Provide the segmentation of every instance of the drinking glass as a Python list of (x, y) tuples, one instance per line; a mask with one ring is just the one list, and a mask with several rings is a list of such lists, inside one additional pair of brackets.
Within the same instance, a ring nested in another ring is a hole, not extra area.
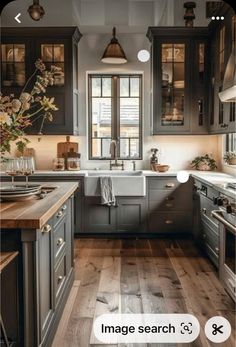
[(11, 159), (8, 159), (6, 163), (6, 172), (10, 177), (11, 175), (12, 183), (11, 185), (13, 190), (14, 186), (14, 177), (20, 174), (19, 161), (19, 159), (15, 158)]
[(28, 187), (28, 177), (34, 173), (35, 169), (34, 158), (32, 157), (22, 157), (20, 160), (20, 170), (22, 174), (26, 177), (26, 187)]

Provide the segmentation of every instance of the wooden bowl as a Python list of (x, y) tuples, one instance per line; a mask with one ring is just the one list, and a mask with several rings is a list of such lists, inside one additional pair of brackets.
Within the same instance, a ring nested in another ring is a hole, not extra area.
[(165, 172), (169, 170), (170, 166), (168, 165), (156, 165), (156, 168), (158, 172)]

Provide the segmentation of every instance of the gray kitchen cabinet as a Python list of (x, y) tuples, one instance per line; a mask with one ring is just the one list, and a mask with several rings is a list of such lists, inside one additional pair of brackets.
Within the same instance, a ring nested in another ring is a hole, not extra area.
[(116, 210), (117, 208), (113, 206), (109, 206), (101, 205), (101, 197), (84, 197), (83, 220), (83, 225), (82, 230), (86, 233), (95, 233), (99, 232), (101, 233), (112, 232), (116, 231)]
[(217, 198), (219, 196), (219, 192), (213, 188), (198, 180), (194, 179), (194, 191), (195, 201), (194, 205), (195, 209), (194, 216), (195, 214), (195, 228), (194, 226), (195, 233), (194, 233), (196, 241), (203, 250), (211, 260), (218, 269), (219, 263), (219, 233), (218, 222), (212, 217), (211, 212), (218, 208), (213, 202), (213, 198)]
[(50, 347), (74, 279), (73, 262), (73, 234), (74, 230), (73, 215), (73, 195), (64, 203), (50, 220), (47, 221), (41, 229), (1, 229), (1, 251), (8, 251), (13, 249), (19, 251), (20, 262), (19, 283), (20, 298), (19, 315), (21, 317), (20, 328), (20, 334), (24, 342), (19, 346), (44, 347)]
[(122, 198), (122, 197), (117, 199), (118, 206), (117, 211), (117, 232), (146, 232), (146, 198), (141, 198), (143, 197), (138, 198), (126, 197)]
[(183, 184), (179, 183), (176, 178), (177, 177), (168, 177), (148, 178), (148, 231), (151, 233), (163, 234), (174, 233), (187, 233), (192, 231), (192, 212), (193, 206), (192, 187), (193, 185), (191, 177), (188, 182)]
[(233, 8), (226, 4), (220, 9), (220, 16), (224, 15), (225, 20), (220, 22), (216, 21), (212, 21), (209, 26), (211, 34), (211, 49), (210, 54), (211, 58), (210, 89), (210, 93), (209, 97), (210, 101), (209, 106), (209, 129), (211, 134), (226, 133), (230, 133), (235, 132), (236, 124), (236, 111), (235, 102), (228, 102), (222, 103), (219, 98), (218, 94), (222, 90), (224, 77), (225, 72), (229, 57), (233, 48), (236, 44), (235, 40), (236, 38), (236, 16)]
[(147, 35), (152, 45), (151, 49), (152, 55), (152, 121), (152, 131), (153, 135), (158, 134), (204, 134), (208, 132), (208, 84), (209, 78), (208, 67), (209, 67), (207, 54), (208, 48), (208, 39), (209, 33), (208, 28), (177, 28), (149, 27)]
[[(43, 116), (38, 119), (38, 115), (33, 121), (32, 125), (25, 129), (26, 133), (32, 135), (38, 135), (41, 130), (44, 135), (78, 135), (79, 131), (78, 116), (78, 57), (77, 46), (82, 35), (77, 27), (48, 27), (12, 28), (6, 27), (1, 30), (2, 51), (1, 54), (1, 68), (2, 72), (1, 77), (1, 92), (5, 95), (13, 94), (17, 96), (21, 93), (23, 87), (35, 70), (35, 61), (40, 58), (49, 70), (53, 65), (61, 68), (64, 75), (55, 77), (53, 86), (48, 86), (46, 94), (49, 98), (55, 98), (55, 104), (59, 107), (57, 111), (53, 112), (53, 122), (45, 120), (42, 130), (41, 128)], [(27, 87), (32, 88), (32, 80)]]
[(146, 197), (134, 197), (136, 198), (128, 197), (117, 197), (116, 206), (107, 206), (101, 205), (101, 197), (84, 197), (84, 214), (83, 225), (82, 229), (84, 233), (99, 233), (116, 232), (120, 233), (125, 232), (146, 232)]
[[(38, 274), (38, 290), (39, 296), (38, 300), (39, 306), (37, 309), (38, 310), (39, 324), (39, 333), (38, 340), (41, 344), (44, 341), (49, 331), (48, 330), (51, 326), (52, 321), (54, 316), (54, 310), (53, 279), (53, 271), (54, 262), (52, 248), (53, 250), (53, 237), (52, 233), (48, 232), (43, 232), (39, 234), (38, 243), (38, 266), (37, 270)], [(52, 227), (52, 220), (47, 223)]]

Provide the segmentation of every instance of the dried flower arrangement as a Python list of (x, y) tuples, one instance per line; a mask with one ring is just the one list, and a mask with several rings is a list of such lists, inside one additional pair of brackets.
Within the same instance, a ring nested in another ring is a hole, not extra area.
[[(53, 112), (58, 110), (54, 102), (54, 98), (49, 98), (45, 95), (47, 87), (54, 85), (54, 76), (63, 73), (59, 67), (52, 65), (50, 70), (46, 70), (44, 63), (39, 59), (35, 62), (35, 70), (26, 83), (19, 97), (17, 98), (12, 94), (4, 96), (5, 95), (0, 94), (0, 151), (3, 156), (6, 152), (10, 153), (12, 142), (17, 141), (16, 144), (18, 150), (22, 153), (24, 148), (29, 142), (25, 135), (25, 129), (30, 126), (41, 117), (42, 119), (41, 127), (39, 132), (41, 132), (45, 120), (53, 121)], [(27, 87), (35, 77), (35, 81), (31, 91), (27, 92)]]

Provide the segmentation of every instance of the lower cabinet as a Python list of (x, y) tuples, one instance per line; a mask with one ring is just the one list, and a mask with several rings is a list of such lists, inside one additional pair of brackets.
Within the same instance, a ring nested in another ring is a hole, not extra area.
[(116, 200), (116, 206), (107, 206), (101, 205), (101, 197), (84, 197), (84, 213), (83, 226), (82, 230), (86, 233), (91, 233), (124, 232), (146, 232), (146, 198), (144, 197), (135, 198), (127, 197), (118, 197)]
[(112, 232), (116, 231), (116, 207), (112, 206), (107, 206), (101, 205), (101, 197), (84, 197), (84, 207), (83, 226), (82, 230), (86, 233), (107, 232)]
[[(220, 193), (210, 186), (207, 186), (204, 182), (204, 186), (206, 189), (202, 190), (202, 184), (199, 180), (195, 180), (194, 184), (195, 188), (195, 194), (194, 215), (196, 216), (194, 230), (194, 234), (196, 241), (215, 266), (218, 268), (219, 266), (219, 226), (217, 221), (212, 217), (211, 212), (218, 208), (213, 202), (213, 198), (218, 196)], [(203, 195), (202, 191), (205, 193)]]
[(24, 322), (24, 346), (39, 347), (47, 347), (51, 346), (54, 335), (73, 282), (73, 235), (74, 231), (73, 214), (73, 196), (66, 201), (49, 221), (44, 225), (42, 229), (26, 229), (21, 231), (23, 277), (23, 288), (24, 298), (23, 302)]
[(190, 233), (192, 230), (193, 193), (193, 183), (191, 177), (188, 182), (182, 184), (177, 181), (176, 177), (170, 177), (148, 178), (148, 232), (160, 234), (181, 233)]

